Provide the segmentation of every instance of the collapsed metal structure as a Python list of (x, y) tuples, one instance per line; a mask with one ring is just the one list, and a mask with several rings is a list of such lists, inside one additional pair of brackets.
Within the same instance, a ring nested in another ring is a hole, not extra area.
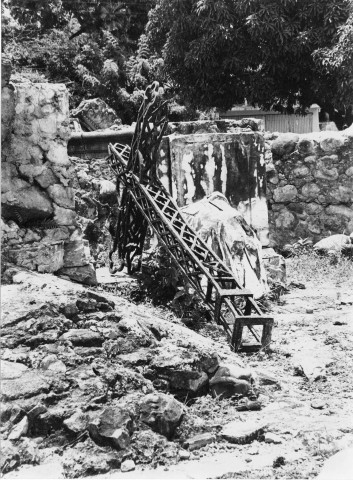
[[(136, 128), (131, 146), (116, 144), (109, 144), (109, 156), (110, 164), (116, 175), (119, 189), (121, 190), (120, 203), (113, 247), (110, 253), (110, 269), (112, 273), (127, 267), (129, 272), (133, 271), (134, 260), (139, 268), (145, 238), (149, 224), (189, 283), (204, 301), (213, 315), (215, 321), (224, 328), (232, 348), (236, 351), (247, 346), (243, 344), (243, 328), (247, 327), (255, 339), (257, 347), (266, 347), (270, 343), (274, 318), (265, 316), (256, 302), (251, 291), (240, 286), (232, 272), (187, 223), (174, 200), (158, 179), (157, 171), (158, 147), (167, 126), (166, 102), (158, 104), (158, 82), (154, 83), (146, 89), (143, 102), (138, 113)], [(253, 326), (263, 326), (261, 338)], [(114, 256), (118, 256), (118, 267), (115, 267)]]

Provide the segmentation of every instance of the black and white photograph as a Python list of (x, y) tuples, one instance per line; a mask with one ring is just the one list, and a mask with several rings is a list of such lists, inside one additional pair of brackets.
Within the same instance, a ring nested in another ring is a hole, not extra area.
[(0, 401), (0, 477), (6, 480), (175, 480), (201, 479), (276, 480), (353, 480), (353, 0), (1, 0), (1, 232)]

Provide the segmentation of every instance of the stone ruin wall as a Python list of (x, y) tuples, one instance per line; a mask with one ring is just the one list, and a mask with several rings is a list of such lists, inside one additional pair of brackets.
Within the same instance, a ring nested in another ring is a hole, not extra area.
[[(268, 246), (277, 247), (308, 237), (315, 241), (334, 233), (352, 233), (353, 226), (353, 138), (343, 132), (320, 132), (312, 134), (277, 134), (264, 143), (262, 139), (262, 125), (256, 120), (243, 119), (240, 123), (227, 120), (172, 123), (161, 146), (160, 174), (165, 187), (169, 187), (168, 169), (172, 169), (172, 187), (174, 196), (182, 206), (202, 198), (216, 189), (225, 193), (231, 204), (240, 210), (259, 233), (263, 246)], [(2, 89), (2, 238), (4, 259), (34, 270), (64, 274), (80, 281), (95, 283), (88, 244), (89, 240), (96, 265), (101, 267), (106, 263), (107, 247), (111, 241), (108, 230), (111, 215), (116, 206), (115, 179), (104, 158), (86, 155), (69, 159), (67, 152), (67, 144), (70, 137), (68, 101), (68, 93), (63, 85), (23, 83), (12, 86), (9, 82), (10, 69), (3, 68)], [(270, 143), (273, 160), (266, 148)], [(267, 187), (265, 179), (265, 162), (266, 166)]]
[(315, 242), (330, 235), (337, 234), (350, 234), (353, 230), (353, 137), (344, 132), (320, 132), (309, 134), (281, 134), (272, 143), (272, 151), (273, 163), (267, 166), (267, 192), (269, 211), (270, 233), (270, 245), (280, 247), (297, 241), (301, 238), (309, 238)]
[[(216, 190), (222, 191), (228, 198), (233, 206), (237, 206), (242, 211), (250, 224), (250, 212), (253, 216), (253, 224), (262, 236), (264, 246), (268, 241), (268, 225), (266, 200), (264, 188), (265, 166), (263, 159), (263, 144), (261, 132), (261, 121), (245, 119), (241, 121), (203, 121), (170, 123), (160, 148), (159, 175), (164, 186), (169, 190), (169, 172), (171, 167), (172, 189), (174, 197), (181, 206), (200, 199)], [(105, 266), (111, 242), (109, 224), (116, 214), (117, 204), (114, 173), (107, 164), (105, 145), (102, 154), (95, 152), (91, 153), (80, 145), (76, 156), (74, 147), (70, 145), (69, 150), (72, 154), (71, 159), (76, 171), (74, 183), (76, 206), (79, 221), (90, 244), (92, 254), (97, 267)], [(250, 174), (249, 182), (243, 179), (243, 170)], [(249, 211), (249, 196), (253, 209)], [(170, 166), (169, 157), (172, 161)]]
[(202, 199), (215, 191), (223, 193), (230, 203), (234, 207), (243, 215), (245, 219), (257, 232), (263, 246), (268, 246), (268, 221), (266, 197), (266, 172), (264, 156), (264, 141), (262, 133), (262, 121), (253, 119), (243, 119), (239, 121), (225, 120), (172, 123), (169, 126), (169, 135), (164, 137), (160, 150), (160, 177), (163, 184), (168, 190), (171, 176), (171, 184), (173, 196), (179, 205), (183, 206)]
[(88, 242), (83, 240), (82, 233), (76, 219), (73, 183), (74, 179), (74, 169), (67, 155), (67, 142), (70, 137), (68, 92), (65, 86), (60, 84), (39, 84), (24, 83), (13, 85), (9, 82), (11, 72), (11, 68), (8, 64), (3, 67), (2, 90), (2, 163), (1, 167), (2, 179), (2, 256), (3, 264), (8, 261), (32, 270), (51, 273), (56, 272), (72, 279), (91, 284), (96, 282), (94, 269), (90, 263)]

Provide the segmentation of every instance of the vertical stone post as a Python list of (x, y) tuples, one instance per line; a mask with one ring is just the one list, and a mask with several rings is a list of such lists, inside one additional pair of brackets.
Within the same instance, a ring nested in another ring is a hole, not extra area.
[(83, 240), (81, 231), (76, 222), (74, 191), (72, 187), (74, 176), (74, 169), (67, 155), (67, 142), (70, 137), (68, 92), (65, 85), (44, 83), (36, 84), (29, 83), (15, 84), (15, 88), (5, 84), (6, 114), (2, 119), (2, 129), (5, 133), (2, 160), (2, 183), (3, 253), (6, 260), (21, 266), (42, 272), (59, 272), (84, 283), (96, 283), (95, 272), (90, 262), (88, 244)]

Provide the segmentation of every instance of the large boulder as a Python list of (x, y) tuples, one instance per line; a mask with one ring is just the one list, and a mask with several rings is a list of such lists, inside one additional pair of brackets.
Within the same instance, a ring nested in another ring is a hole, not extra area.
[(57, 274), (69, 277), (70, 279), (83, 284), (90, 285), (97, 285), (97, 280), (95, 268), (92, 264), (88, 264), (82, 266), (62, 268), (56, 272), (59, 273)]
[(230, 364), (225, 364), (220, 366), (210, 381), (210, 389), (213, 396), (221, 398), (228, 398), (234, 395), (247, 395), (251, 390), (251, 386), (254, 381), (251, 371), (247, 369)]
[(240, 286), (250, 289), (256, 299), (268, 292), (268, 288), (265, 271), (262, 260), (262, 250), (261, 243), (252, 229), (246, 222), (244, 218), (235, 208), (231, 207), (225, 196), (216, 191), (207, 198), (184, 207), (182, 211), (189, 224), (224, 262), (232, 271)]
[(152, 394), (146, 395), (140, 404), (140, 420), (152, 428), (156, 432), (161, 434), (168, 438), (172, 437), (176, 428), (177, 428), (181, 421), (184, 413), (184, 408), (182, 404), (176, 400), (170, 395), (160, 393)]
[(1, 375), (2, 379), (1, 386), (1, 398), (6, 401), (13, 400), (20, 398), (29, 398), (44, 392), (48, 392), (50, 388), (50, 380), (38, 374), (38, 371), (30, 369), (24, 365), (17, 363), (10, 362), (2, 360), (1, 363)]
[(104, 340), (103, 336), (99, 332), (95, 332), (89, 329), (70, 329), (69, 331), (61, 335), (60, 340), (68, 340), (74, 345), (90, 347), (91, 346), (101, 346)]
[(154, 382), (156, 385), (156, 381), (163, 382), (171, 392), (182, 398), (186, 396), (193, 397), (201, 394), (208, 390), (208, 373), (213, 372), (218, 366), (218, 358), (216, 352), (198, 349), (191, 350), (185, 347), (170, 344), (166, 342), (162, 342), (162, 344), (154, 349), (154, 355), (152, 360), (149, 365), (149, 369), (153, 372), (151, 378), (155, 378)]
[(92, 439), (99, 445), (109, 445), (119, 450), (129, 447), (130, 442), (130, 435), (133, 429), (133, 421), (128, 411), (125, 410), (119, 407), (108, 407), (95, 419), (88, 424), (88, 429)]

